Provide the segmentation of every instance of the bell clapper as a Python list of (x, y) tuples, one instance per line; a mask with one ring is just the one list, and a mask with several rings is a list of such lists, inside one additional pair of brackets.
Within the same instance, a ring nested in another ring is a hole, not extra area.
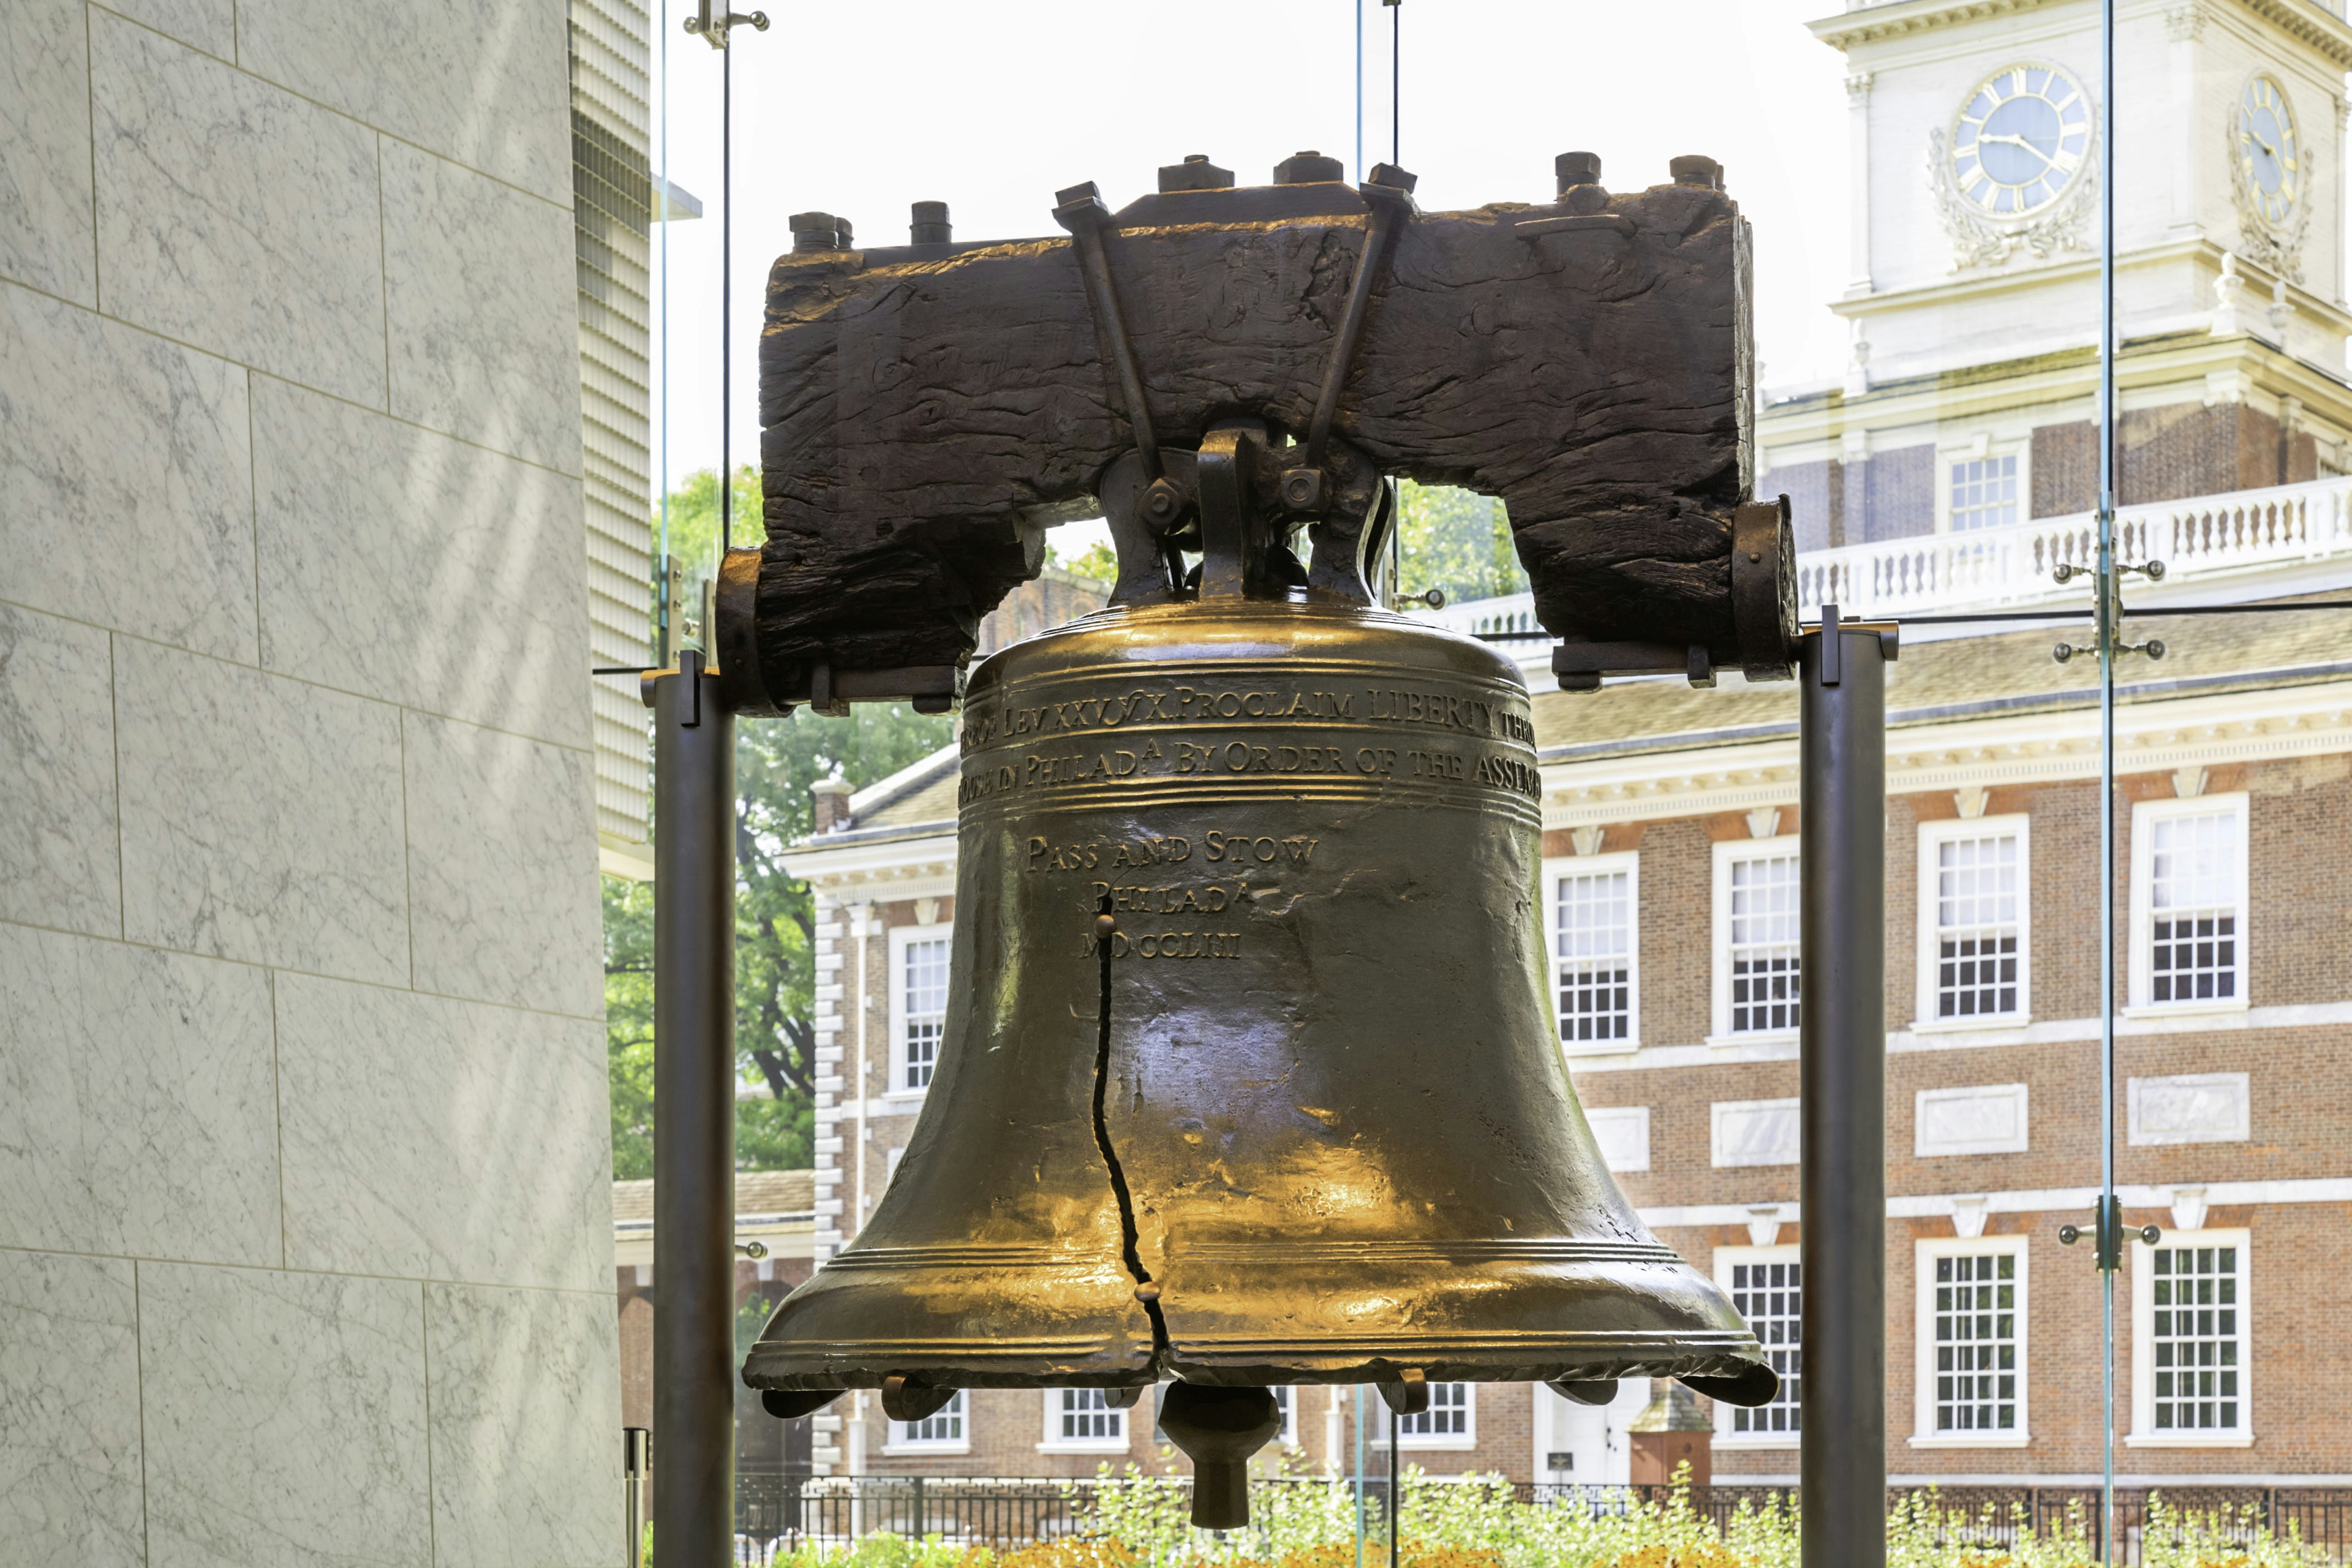
[(951, 1388), (938, 1387), (901, 1375), (892, 1375), (884, 1380), (881, 1401), (886, 1414), (892, 1421), (919, 1422), (936, 1413), (950, 1402), (956, 1391)]
[(1160, 1404), (1158, 1424), (1175, 1446), (1193, 1461), (1195, 1469), (1192, 1521), (1198, 1528), (1230, 1531), (1248, 1523), (1247, 1460), (1281, 1429), (1281, 1411), (1270, 1390), (1261, 1387), (1214, 1387), (1178, 1382), (1171, 1385)]
[(1381, 1396), (1391, 1411), (1398, 1415), (1418, 1415), (1426, 1413), (1429, 1407), (1430, 1393), (1424, 1372), (1417, 1367), (1401, 1371), (1396, 1380), (1382, 1382), (1378, 1386)]

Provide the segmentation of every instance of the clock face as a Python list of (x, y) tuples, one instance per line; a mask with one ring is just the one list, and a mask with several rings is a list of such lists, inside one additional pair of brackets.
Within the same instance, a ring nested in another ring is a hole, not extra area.
[(2265, 75), (2258, 75), (2243, 88), (2234, 118), (2234, 153), (2242, 191), (2267, 224), (2283, 225), (2292, 215), (2300, 192), (2300, 150), (2291, 111), (2279, 83)]
[(2070, 75), (2053, 67), (2020, 64), (1993, 74), (1974, 91), (1961, 108), (1950, 140), (1950, 173), (1962, 196), (1996, 216), (2021, 216), (2049, 206), (2072, 184), (2088, 155), (2093, 120), (2088, 100)]

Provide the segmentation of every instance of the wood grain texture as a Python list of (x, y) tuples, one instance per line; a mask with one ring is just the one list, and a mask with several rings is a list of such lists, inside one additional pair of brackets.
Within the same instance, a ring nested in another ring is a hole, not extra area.
[[(1699, 643), (1737, 660), (1729, 567), (1731, 511), (1748, 493), (1751, 359), (1747, 226), (1727, 195), (1703, 185), (1666, 185), (1609, 198), (1586, 186), (1577, 205), (1416, 215), (1399, 235), (1339, 404), (1336, 430), (1388, 472), (1503, 498), (1545, 626), (1557, 636)], [(801, 662), (826, 658), (838, 668), (961, 662), (981, 616), (1037, 567), (1043, 526), (1095, 513), (1094, 485), (1131, 437), (1070, 241), (1055, 237), (974, 247), (790, 254), (773, 267), (760, 354), (766, 542), (755, 598), (761, 666), (772, 689)], [(1162, 443), (1191, 447), (1212, 420), (1247, 414), (1303, 432), (1365, 237), (1363, 199), (1343, 185), (1149, 196), (1122, 214), (1108, 253)], [(1322, 211), (1265, 219), (1265, 190)]]

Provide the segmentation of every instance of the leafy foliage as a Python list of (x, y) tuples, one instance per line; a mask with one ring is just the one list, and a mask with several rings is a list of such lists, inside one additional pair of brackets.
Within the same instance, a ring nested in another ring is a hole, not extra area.
[[(1663, 1500), (1598, 1488), (1570, 1500), (1522, 1502), (1499, 1477), (1436, 1482), (1410, 1468), (1402, 1479), (1400, 1561), (1409, 1568), (1799, 1568), (1801, 1557), (1796, 1501), (1771, 1494), (1740, 1507), (1720, 1529), (1694, 1508), (1687, 1486), (1676, 1485)], [(1189, 1489), (1181, 1476), (1147, 1476), (1133, 1468), (1071, 1490), (1092, 1503), (1093, 1533), (1000, 1553), (982, 1547), (958, 1548), (934, 1536), (919, 1542), (877, 1534), (843, 1548), (809, 1544), (777, 1554), (782, 1568), (1356, 1568), (1354, 1498), (1348, 1482), (1301, 1477), (1253, 1487), (1250, 1526), (1230, 1533), (1196, 1531), (1189, 1523)], [(1889, 1568), (2091, 1568), (2096, 1560), (2084, 1518), (2076, 1514), (2039, 1531), (2017, 1510), (2006, 1514), (1947, 1503), (1933, 1490), (1909, 1494), (1887, 1520)], [(2319, 1568), (2326, 1554), (2263, 1528), (2254, 1511), (2179, 1510), (2152, 1497), (2140, 1545), (2147, 1568)], [(1376, 1511), (1365, 1542), (1367, 1564), (1387, 1562), (1386, 1534)]]
[[(814, 828), (810, 786), (836, 777), (862, 788), (949, 744), (952, 721), (898, 705), (860, 705), (838, 721), (799, 712), (789, 719), (740, 721), (736, 751), (737, 1050), (741, 1080), (768, 1092), (737, 1101), (736, 1163), (742, 1170), (794, 1169), (812, 1163), (814, 1061), (814, 906), (808, 889), (784, 869), (783, 852)], [(604, 891), (607, 1020), (615, 1179), (638, 1179), (652, 1175), (653, 1058), (653, 889), (607, 880)], [(705, 471), (671, 494), (672, 550), (688, 557), (716, 542), (716, 476)], [(748, 467), (736, 476), (737, 527), (757, 526), (757, 479)]]
[(1117, 553), (1108, 542), (1097, 540), (1082, 552), (1065, 556), (1053, 543), (1048, 542), (1046, 560), (1049, 566), (1104, 583), (1115, 583), (1118, 578)]
[[(688, 578), (711, 575), (715, 569), (720, 533), (718, 479), (715, 470), (702, 469), (691, 475), (667, 497), (669, 552), (683, 563)], [(732, 485), (731, 537), (737, 547), (747, 546), (763, 538), (761, 488), (756, 469), (747, 463), (738, 468)], [(657, 531), (662, 522), (657, 510), (654, 521)]]
[(1528, 581), (1518, 562), (1504, 507), (1499, 500), (1459, 489), (1421, 486), (1407, 479), (1400, 488), (1401, 591), (1416, 595), (1434, 587), (1444, 592), (1449, 604), (1527, 592)]

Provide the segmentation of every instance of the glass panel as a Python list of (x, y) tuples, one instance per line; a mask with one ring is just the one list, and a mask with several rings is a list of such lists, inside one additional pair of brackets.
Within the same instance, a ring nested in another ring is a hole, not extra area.
[(2018, 1011), (2019, 936), (2018, 838), (2013, 833), (1947, 840), (1938, 846), (1937, 900), (1937, 1016), (1948, 1018), (2008, 1015)]
[(2239, 994), (2240, 957), (2236, 929), (2240, 854), (2237, 811), (2231, 810), (2156, 818), (2151, 824), (2150, 869), (2151, 946), (2149, 960), (2150, 999), (2155, 1004), (2231, 999)]
[(965, 1439), (966, 1392), (959, 1389), (941, 1409), (920, 1421), (898, 1424), (899, 1443), (962, 1443)]
[(2153, 1367), (2153, 1426), (2159, 1431), (2234, 1432), (2239, 1423), (2242, 1349), (2239, 1339), (2237, 1253), (2235, 1248), (2162, 1247), (2153, 1249), (2150, 1355)]
[(1424, 1412), (1397, 1417), (1397, 1430), (1402, 1438), (1468, 1436), (1469, 1386), (1466, 1383), (1433, 1383), (1429, 1385), (1429, 1408)]
[(1556, 889), (1558, 942), (1555, 969), (1560, 1033), (1564, 1043), (1629, 1038), (1632, 1004), (1630, 974), (1633, 932), (1628, 873), (1622, 871), (1560, 877)]
[(1954, 533), (2011, 525), (2018, 521), (2018, 459), (2014, 454), (1954, 462), (1950, 471), (1950, 525)]
[(1125, 1411), (1108, 1405), (1104, 1389), (1089, 1388), (1058, 1390), (1058, 1439), (1067, 1441), (1108, 1441), (1125, 1439)]
[(1799, 1026), (1799, 856), (1791, 853), (1734, 859), (1730, 865), (1730, 1031), (1734, 1033), (1790, 1030)]
[(1733, 1303), (1762, 1346), (1768, 1361), (1780, 1378), (1780, 1389), (1771, 1404), (1757, 1408), (1732, 1407), (1732, 1431), (1737, 1434), (1794, 1434), (1801, 1430), (1801, 1266), (1796, 1260), (1733, 1264), (1730, 1292)]
[(950, 942), (945, 937), (909, 941), (904, 949), (904, 1074), (901, 1088), (926, 1089), (931, 1081), (944, 1027)]
[(2016, 1427), (2018, 1323), (2014, 1309), (2014, 1256), (2006, 1253), (1938, 1258), (1933, 1327), (1937, 1371), (1933, 1391), (1935, 1431), (1952, 1434), (2010, 1431)]

